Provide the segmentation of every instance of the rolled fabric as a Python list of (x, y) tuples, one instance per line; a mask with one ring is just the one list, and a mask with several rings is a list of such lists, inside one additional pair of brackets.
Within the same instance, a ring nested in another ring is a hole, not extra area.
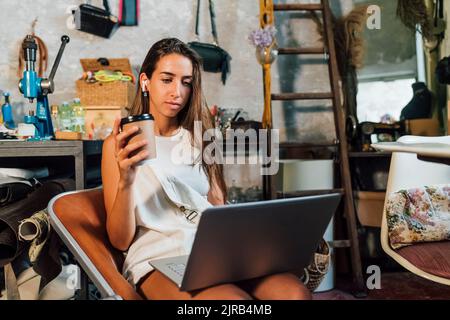
[(74, 181), (69, 179), (62, 179), (60, 180), (53, 180), (45, 183), (29, 194), (26, 198), (0, 208), (0, 267), (14, 260), (22, 251), (26, 247), (27, 243), (19, 239), (18, 228), (21, 221), (26, 219), (33, 215), (37, 211), (45, 209), (52, 198), (58, 194), (66, 191), (70, 191), (75, 189)]
[(31, 241), (37, 239), (43, 242), (45, 238), (47, 238), (50, 230), (50, 226), (47, 213), (43, 210), (41, 210), (32, 215), (30, 218), (25, 219), (20, 222), (18, 231), (19, 239), (26, 241)]

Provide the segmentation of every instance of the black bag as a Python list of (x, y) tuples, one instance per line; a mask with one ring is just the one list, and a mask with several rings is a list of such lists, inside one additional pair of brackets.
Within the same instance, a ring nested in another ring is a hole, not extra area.
[[(230, 64), (231, 56), (223, 49), (218, 45), (218, 39), (216, 27), (215, 22), (215, 14), (213, 0), (209, 0), (209, 8), (211, 20), (212, 36), (213, 34), (214, 43), (205, 43), (197, 41), (189, 42), (188, 44), (191, 49), (197, 52), (197, 54), (201, 57), (204, 71), (209, 72), (221, 72), (221, 79), (224, 85), (226, 82), (227, 75), (230, 71)], [(198, 39), (199, 35), (198, 28), (199, 18), (200, 0), (198, 0), (197, 7), (195, 33)]]
[(108, 0), (103, 0), (104, 9), (93, 6), (89, 4), (81, 4), (74, 14), (75, 20), (76, 29), (82, 31), (102, 37), (108, 38), (116, 31), (119, 26), (119, 22), (116, 16), (111, 15)]

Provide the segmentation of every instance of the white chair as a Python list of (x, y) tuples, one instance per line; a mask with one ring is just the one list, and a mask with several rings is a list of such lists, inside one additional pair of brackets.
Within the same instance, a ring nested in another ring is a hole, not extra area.
[[(383, 250), (391, 257), (402, 266), (411, 272), (429, 280), (450, 286), (450, 241), (422, 243), (409, 246), (395, 250), (390, 246), (388, 232), (386, 213), (386, 205), (389, 194), (402, 189), (407, 189), (429, 185), (444, 184), (450, 184), (450, 165), (436, 163), (419, 160), (415, 153), (393, 152), (391, 162), (386, 193), (381, 229), (381, 242)], [(408, 143), (441, 143), (448, 144), (450, 149), (450, 136), (440, 137), (403, 136), (397, 142)]]

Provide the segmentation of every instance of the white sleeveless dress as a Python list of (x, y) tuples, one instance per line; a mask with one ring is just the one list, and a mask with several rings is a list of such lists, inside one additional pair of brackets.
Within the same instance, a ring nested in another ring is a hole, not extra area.
[[(135, 201), (136, 233), (134, 240), (127, 253), (123, 269), (123, 274), (128, 281), (134, 285), (144, 276), (154, 268), (147, 261), (154, 259), (189, 254), (191, 249), (197, 227), (197, 224), (189, 221), (183, 216), (168, 213), (173, 211), (173, 204), (162, 196), (160, 181), (168, 181), (166, 190), (172, 188), (179, 188), (184, 195), (201, 196), (200, 202), (204, 202), (203, 207), (211, 206), (206, 200), (209, 189), (208, 179), (202, 168), (200, 163), (194, 163), (201, 150), (192, 147), (190, 140), (190, 132), (182, 128), (172, 137), (156, 137), (156, 145), (157, 155), (155, 159), (148, 160), (141, 166), (137, 167), (136, 178), (133, 188), (133, 196)], [(189, 202), (188, 196), (184, 201)]]

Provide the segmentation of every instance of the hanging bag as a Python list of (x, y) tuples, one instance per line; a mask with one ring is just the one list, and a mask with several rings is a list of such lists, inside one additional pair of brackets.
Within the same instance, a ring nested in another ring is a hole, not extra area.
[(75, 20), (76, 29), (82, 31), (102, 37), (108, 38), (116, 31), (119, 26), (119, 21), (117, 17), (111, 14), (109, 5), (108, 0), (103, 0), (103, 4), (104, 8), (100, 8), (89, 4), (81, 4), (74, 14)]
[[(223, 49), (219, 46), (218, 41), (217, 31), (215, 23), (215, 13), (213, 0), (209, 0), (209, 8), (211, 23), (212, 35), (214, 40), (213, 44), (196, 41), (190, 42), (188, 44), (190, 48), (197, 52), (197, 54), (201, 57), (204, 71), (216, 73), (221, 72), (221, 80), (224, 85), (226, 82), (227, 75), (230, 71), (230, 64), (231, 56)], [(199, 40), (199, 32), (198, 30), (199, 22), (200, 0), (197, 0), (197, 7), (195, 31), (196, 37)]]
[(314, 292), (319, 286), (325, 277), (328, 271), (330, 263), (331, 256), (331, 252), (330, 247), (326, 240), (322, 239), (314, 255), (312, 260), (308, 266), (304, 270), (302, 281), (311, 292)]

